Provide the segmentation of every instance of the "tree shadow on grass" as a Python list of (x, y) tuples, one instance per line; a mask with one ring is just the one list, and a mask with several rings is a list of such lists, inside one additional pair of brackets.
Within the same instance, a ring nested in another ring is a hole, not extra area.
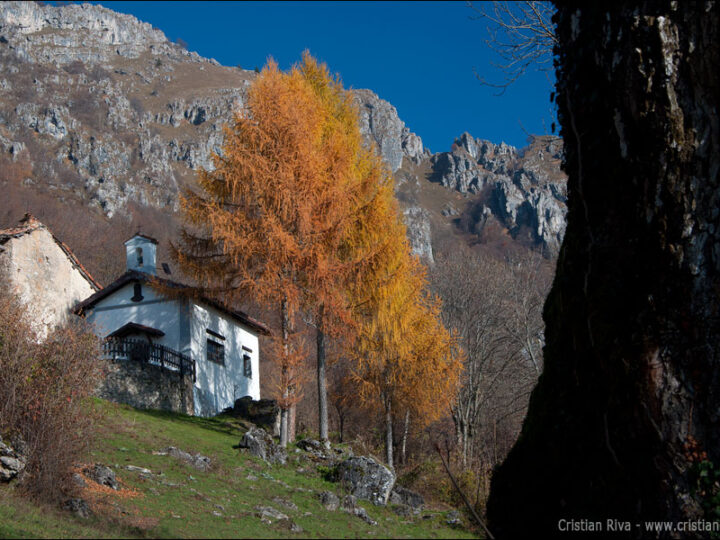
[(247, 428), (244, 424), (231, 417), (222, 416), (210, 417), (200, 417), (160, 410), (146, 409), (130, 408), (140, 414), (165, 421), (181, 423), (208, 430), (227, 435), (236, 436), (242, 435)]

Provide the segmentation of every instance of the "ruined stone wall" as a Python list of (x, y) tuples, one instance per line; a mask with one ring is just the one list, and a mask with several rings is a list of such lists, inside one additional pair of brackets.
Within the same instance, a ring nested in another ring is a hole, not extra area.
[(0, 274), (11, 292), (17, 295), (30, 311), (31, 321), (40, 338), (44, 338), (50, 329), (66, 321), (73, 306), (95, 292), (93, 286), (87, 281), (62, 249), (58, 245), (49, 231), (42, 226), (31, 232), (11, 239), (0, 247)]
[(144, 409), (157, 409), (183, 413), (190, 415), (194, 414), (193, 386), (192, 375), (181, 376), (177, 373), (139, 362), (122, 360), (105, 360), (103, 368), (105, 373), (102, 383), (95, 393), (98, 397)]

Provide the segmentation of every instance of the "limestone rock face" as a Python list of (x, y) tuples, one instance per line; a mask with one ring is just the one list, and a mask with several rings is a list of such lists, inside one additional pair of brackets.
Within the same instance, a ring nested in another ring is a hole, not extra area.
[(211, 155), (221, 149), (223, 125), (242, 104), (246, 89), (254, 73), (234, 68), (226, 68), (168, 41), (162, 32), (134, 18), (103, 7), (86, 4), (55, 7), (26, 2), (0, 2), (0, 72), (8, 74), (0, 82), (3, 90), (0, 100), (0, 147), (12, 155), (13, 160), (27, 158), (34, 163), (43, 162), (46, 175), (26, 181), (39, 189), (52, 189), (66, 196), (80, 197), (110, 216), (127, 213), (128, 204), (176, 209), (179, 189), (193, 180), (196, 170), (213, 167)]
[[(86, 4), (59, 7), (39, 5), (33, 2), (4, 2), (0, 27), (7, 39), (23, 36), (27, 38), (28, 46), (19, 46), (18, 53), (30, 61), (68, 63), (77, 60), (85, 62), (102, 60), (106, 61), (114, 55), (135, 58), (152, 46), (161, 47), (169, 45), (164, 34), (147, 23), (142, 23), (132, 16), (120, 14), (103, 7)], [(88, 47), (87, 35), (93, 36), (92, 45)]]
[(561, 139), (554, 137), (536, 137), (523, 152), (503, 143), (496, 145), (488, 141), (476, 139), (464, 132), (454, 143), (451, 151), (434, 154), (430, 159), (433, 171), (432, 180), (448, 188), (464, 194), (484, 194), (487, 202), (475, 213), (484, 220), (476, 222), (475, 231), (481, 230), (490, 215), (494, 216), (515, 236), (523, 226), (530, 230), (533, 240), (551, 254), (557, 254), (565, 232), (566, 198), (566, 180), (558, 168), (563, 153)]
[(376, 146), (380, 154), (394, 173), (401, 167), (404, 156), (418, 164), (425, 156), (425, 151), (420, 137), (410, 131), (399, 117), (396, 109), (388, 102), (379, 98), (376, 94), (369, 90), (361, 89), (354, 91), (355, 100), (359, 108), (360, 118), (360, 129), (367, 140)]
[(407, 227), (407, 234), (413, 253), (430, 263), (434, 261), (432, 248), (431, 235), (431, 229), (428, 212), (423, 208), (416, 206), (405, 207), (404, 214), (404, 220)]
[[(28, 189), (50, 192), (59, 199), (87, 206), (108, 216), (130, 216), (133, 207), (177, 211), (180, 190), (195, 185), (198, 170), (214, 168), (212, 155), (221, 153), (224, 126), (243, 105), (255, 72), (233, 67), (226, 67), (168, 41), (161, 31), (132, 17), (92, 4), (57, 6), (18, 2), (1, 2), (0, 15), (0, 153), (14, 162), (31, 162), (34, 175), (18, 179)], [(360, 114), (359, 123), (366, 142), (375, 146), (400, 184), (408, 179), (422, 187), (427, 181), (426, 170), (430, 170), (430, 179), (453, 192), (480, 198), (485, 191), (493, 192), (482, 221), (477, 222), (471, 232), (481, 233), (488, 218), (495, 218), (514, 236), (528, 228), (535, 243), (551, 254), (556, 252), (564, 232), (564, 177), (559, 172), (560, 143), (554, 138), (540, 138), (524, 151), (461, 134), (450, 151), (432, 155), (420, 139), (399, 117), (395, 107), (370, 90), (352, 90)], [(413, 251), (430, 264), (433, 260), (431, 201), (401, 201)]]

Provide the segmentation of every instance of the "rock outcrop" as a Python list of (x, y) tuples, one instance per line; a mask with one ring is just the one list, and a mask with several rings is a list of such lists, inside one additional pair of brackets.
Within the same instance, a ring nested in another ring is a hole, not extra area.
[(407, 227), (407, 235), (413, 253), (417, 255), (426, 261), (432, 263), (434, 260), (432, 248), (431, 227), (428, 211), (418, 206), (408, 206), (403, 211), (405, 223)]
[(153, 453), (156, 455), (167, 455), (185, 462), (194, 468), (204, 472), (209, 470), (211, 466), (211, 459), (198, 453), (194, 455), (175, 447), (171, 446)]
[(255, 73), (233, 68), (226, 68), (168, 41), (162, 32), (132, 17), (98, 6), (86, 4), (57, 7), (28, 2), (2, 2), (0, 6), (0, 72), (7, 75), (0, 81), (3, 91), (0, 101), (1, 146), (17, 160), (25, 157), (34, 163), (43, 162), (44, 177), (31, 179), (38, 189), (53, 189), (67, 197), (77, 197), (98, 207), (108, 216), (127, 212), (128, 203), (177, 209), (178, 190), (192, 180), (199, 167), (212, 168), (211, 154), (220, 150), (223, 124), (242, 103), (246, 88)]
[(222, 412), (245, 419), (262, 428), (274, 436), (279, 437), (280, 433), (280, 409), (276, 400), (266, 399), (254, 401), (250, 395), (236, 400), (233, 406)]
[(114, 490), (119, 488), (115, 473), (111, 468), (101, 464), (94, 464), (94, 465), (84, 468), (83, 473), (95, 483), (108, 487)]
[(389, 502), (393, 504), (408, 506), (414, 513), (418, 513), (422, 510), (425, 503), (424, 498), (420, 494), (401, 486), (396, 485), (392, 490), (389, 497)]
[(566, 198), (566, 179), (558, 169), (562, 156), (562, 144), (560, 139), (555, 137), (535, 137), (527, 148), (521, 151), (505, 144), (495, 145), (488, 141), (476, 139), (464, 132), (454, 143), (451, 151), (434, 154), (430, 159), (433, 171), (431, 179), (450, 189), (466, 194), (481, 194), (483, 202), (475, 211), (476, 219), (474, 232), (481, 232), (489, 217), (494, 217), (515, 237), (523, 227), (529, 229), (533, 240), (550, 254), (557, 254), (565, 232)]
[(240, 448), (246, 448), (253, 455), (271, 464), (279, 463), (284, 465), (287, 461), (287, 454), (285, 449), (276, 444), (268, 433), (264, 429), (252, 426), (244, 435), (238, 446)]
[[(177, 210), (179, 190), (194, 184), (198, 169), (213, 169), (212, 154), (221, 152), (224, 125), (243, 104), (255, 72), (233, 67), (225, 67), (169, 41), (161, 31), (132, 17), (92, 4), (53, 6), (36, 3), (2, 2), (0, 12), (0, 151), (13, 162), (30, 162), (33, 173), (19, 179), (24, 188), (52, 192), (58, 199), (89, 206), (109, 216), (130, 214), (133, 207)], [(412, 178), (416, 184), (428, 183), (422, 170), (431, 169), (431, 179), (451, 190), (474, 197), (491, 190), (483, 220), (477, 221), (472, 232), (481, 234), (488, 217), (496, 219), (514, 236), (527, 227), (534, 241), (550, 253), (556, 253), (564, 231), (564, 178), (559, 172), (559, 145), (556, 138), (541, 138), (523, 152), (505, 144), (495, 145), (463, 133), (455, 142), (452, 151), (433, 155), (399, 117), (395, 107), (368, 89), (353, 90), (360, 115), (360, 126), (366, 141), (375, 146), (400, 183)], [(427, 202), (401, 201), (413, 251), (431, 264), (433, 257), (433, 219)]]
[(84, 499), (80, 498), (72, 498), (67, 500), (63, 504), (63, 508), (68, 511), (74, 514), (78, 517), (82, 519), (87, 519), (91, 517), (93, 513), (88, 504)]
[(430, 153), (424, 149), (421, 138), (410, 131), (399, 117), (395, 108), (388, 102), (379, 98), (375, 93), (366, 89), (359, 89), (354, 91), (355, 100), (359, 110), (360, 129), (367, 141), (374, 144), (393, 172), (397, 171), (402, 165), (404, 156), (417, 164)]
[(25, 469), (27, 462), (27, 454), (26, 447), (21, 439), (17, 439), (10, 443), (5, 443), (0, 436), (0, 482), (8, 482), (18, 477)]

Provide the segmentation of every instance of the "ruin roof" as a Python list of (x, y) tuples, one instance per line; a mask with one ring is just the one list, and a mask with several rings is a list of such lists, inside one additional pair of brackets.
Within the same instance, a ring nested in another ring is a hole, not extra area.
[(71, 263), (96, 290), (102, 289), (100, 283), (96, 281), (85, 267), (81, 264), (79, 260), (68, 246), (54, 235), (49, 229), (30, 213), (26, 213), (23, 218), (19, 221), (19, 226), (11, 228), (0, 229), (0, 246), (11, 240), (30, 234), (37, 230), (46, 230), (51, 236), (55, 242), (65, 254)]

